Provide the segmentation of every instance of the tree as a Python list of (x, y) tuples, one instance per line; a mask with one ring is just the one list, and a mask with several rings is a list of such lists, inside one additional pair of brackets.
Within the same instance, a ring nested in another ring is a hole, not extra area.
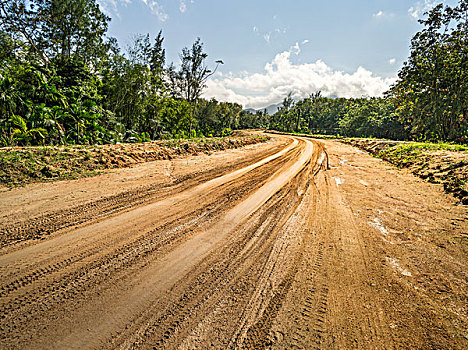
[(283, 99), (282, 105), (279, 109), (277, 113), (279, 116), (279, 121), (278, 121), (282, 128), (282, 130), (288, 131), (292, 131), (291, 124), (291, 119), (292, 114), (290, 111), (291, 109), (294, 105), (294, 100), (292, 97), (292, 92), (289, 92), (287, 96)]
[(0, 0), (0, 19), (1, 29), (10, 34), (28, 49), (29, 53), (36, 56), (42, 64), (48, 64), (51, 59), (57, 59), (61, 61), (69, 59), (74, 55), (79, 56), (84, 62), (96, 65), (101, 58), (106, 55), (107, 51), (105, 36), (110, 18), (102, 13), (96, 0)]
[(151, 46), (149, 34), (143, 35), (136, 35), (133, 43), (128, 49), (129, 56), (132, 62), (146, 66), (154, 73), (161, 73), (164, 68), (165, 60), (165, 50), (163, 47), (163, 43), (164, 39), (162, 35), (162, 31), (160, 31), (155, 39), (155, 44)]
[(38, 57), (43, 64), (48, 64), (49, 58), (46, 53), (38, 47), (41, 33), (42, 19), (34, 9), (34, 3), (23, 0), (0, 0), (0, 28), (2, 32), (6, 33), (21, 46), (25, 52), (30, 52)]
[(188, 101), (190, 105), (189, 135), (192, 135), (193, 117), (196, 107), (197, 102), (205, 86), (207, 79), (215, 72), (219, 65), (224, 63), (220, 60), (216, 61), (216, 66), (214, 71), (209, 70), (205, 62), (208, 55), (203, 51), (203, 44), (198, 37), (190, 49), (186, 47), (182, 49), (182, 52), (180, 56), (181, 62), (181, 67), (179, 72), (175, 72), (174, 68), (170, 67), (169, 72), (171, 76), (171, 81), (173, 85), (173, 90)]
[(414, 36), (411, 42), (411, 55), (398, 74), (399, 79), (389, 92), (389, 96), (395, 97), (400, 117), (410, 126), (412, 134), (418, 138), (444, 140), (457, 140), (466, 135), (468, 131), (468, 117), (467, 113), (468, 93), (468, 6), (467, 0), (461, 0), (458, 6), (454, 8), (440, 4), (427, 13), (428, 18), (419, 21), (425, 28)]
[(348, 136), (359, 137), (372, 137), (396, 139), (405, 139), (407, 135), (404, 130), (403, 125), (399, 122), (392, 99), (377, 98), (362, 98), (353, 100), (345, 109), (345, 113), (339, 123), (341, 133)]

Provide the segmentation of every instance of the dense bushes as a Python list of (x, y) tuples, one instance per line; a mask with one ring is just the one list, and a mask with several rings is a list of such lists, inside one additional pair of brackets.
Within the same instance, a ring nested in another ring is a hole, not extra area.
[(242, 106), (235, 104), (200, 100), (200, 95), (207, 77), (212, 73), (205, 65), (206, 54), (199, 39), (189, 48), (184, 48), (181, 57), (181, 68), (177, 71), (173, 65), (165, 66), (164, 39), (161, 32), (152, 41), (148, 35), (137, 35), (125, 54), (121, 53), (115, 38), (106, 38), (107, 26), (110, 19), (101, 12), (95, 0), (14, 0), (0, 2), (0, 145), (70, 144), (97, 144), (121, 142), (138, 142), (152, 139), (175, 138), (229, 134), (226, 130), (237, 127)]

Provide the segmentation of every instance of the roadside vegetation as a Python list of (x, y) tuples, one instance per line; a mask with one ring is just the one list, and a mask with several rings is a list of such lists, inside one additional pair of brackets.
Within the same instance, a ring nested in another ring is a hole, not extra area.
[(204, 100), (200, 98), (207, 79), (223, 61), (218, 60), (208, 68), (206, 52), (200, 39), (181, 51), (179, 64), (166, 64), (163, 32), (152, 38), (148, 35), (135, 35), (132, 43), (124, 49), (120, 48), (115, 38), (107, 37), (107, 29), (110, 18), (102, 13), (96, 0), (0, 0), (0, 146), (53, 145), (79, 144), (86, 145), (126, 142), (134, 143), (160, 139), (229, 136), (233, 129), (251, 127), (240, 104)]
[(457, 7), (438, 5), (428, 12), (425, 19), (419, 20), (424, 28), (411, 39), (411, 53), (398, 74), (398, 80), (382, 98), (333, 98), (323, 97), (319, 91), (297, 102), (292, 97), (292, 92), (283, 101), (282, 107), (270, 118), (268, 126), (272, 129), (289, 132), (297, 132), (309, 134), (328, 134), (352, 137), (371, 137), (398, 140), (431, 141), (441, 142), (448, 141), (463, 144), (468, 144), (468, 1), (460, 0)]
[[(397, 81), (383, 97), (359, 98), (332, 98), (323, 96), (320, 91), (311, 93), (309, 97), (296, 101), (292, 92), (284, 98), (282, 105), (272, 116), (261, 110), (253, 113), (243, 110), (241, 105), (200, 98), (207, 80), (223, 62), (219, 60), (208, 66), (202, 41), (198, 39), (180, 52), (180, 63), (166, 63), (163, 32), (152, 38), (148, 35), (135, 35), (132, 43), (126, 48), (119, 47), (116, 39), (107, 36), (109, 17), (102, 13), (96, 0), (0, 0), (0, 140), (1, 184), (9, 186), (44, 179), (71, 178), (95, 173), (106, 167), (101, 163), (97, 145), (124, 143), (137, 143), (160, 140), (230, 136), (235, 129), (261, 128), (326, 137), (360, 137), (437, 143), (408, 143), (386, 149), (380, 156), (400, 166), (411, 167), (428, 179), (437, 178), (431, 175), (425, 155), (441, 151), (465, 151), (468, 140), (468, 2), (461, 0), (456, 7), (438, 4), (419, 21), (423, 27), (412, 39), (410, 56), (399, 72)], [(464, 165), (456, 166), (448, 163), (442, 166), (448, 169), (445, 175), (448, 179), (460, 169), (467, 170)], [(466, 189), (466, 177), (461, 177), (452, 188)], [(58, 146), (53, 148), (12, 149), (11, 146)]]
[(174, 139), (132, 144), (102, 145), (73, 145), (22, 147), (4, 148), (0, 149), (0, 185), (9, 188), (36, 182), (44, 182), (78, 178), (96, 175), (108, 169), (128, 167), (139, 163), (172, 158), (235, 148), (267, 141), (269, 137), (261, 135), (247, 135), (237, 132), (231, 137), (224, 137), (202, 138), (192, 140)]
[(468, 204), (468, 21), (468, 2), (463, 0), (455, 7), (437, 5), (426, 14), (426, 18), (419, 21), (425, 27), (414, 36), (411, 42), (411, 53), (398, 75), (398, 80), (382, 98), (324, 98), (319, 91), (300, 101), (294, 101), (291, 92), (284, 100), (282, 106), (270, 119), (270, 128), (283, 132), (310, 135), (320, 138), (335, 138), (363, 149), (402, 168), (407, 168), (416, 175), (431, 182), (443, 184), (445, 190), (452, 194), (464, 204)]
[(293, 92), (286, 96), (277, 112), (270, 116), (265, 111), (247, 112), (238, 104), (201, 99), (206, 80), (224, 63), (220, 59), (208, 67), (206, 54), (200, 39), (181, 51), (179, 64), (166, 64), (163, 32), (152, 38), (148, 35), (135, 35), (132, 43), (124, 49), (120, 48), (115, 38), (107, 37), (109, 18), (101, 12), (96, 0), (0, 0), (0, 144), (4, 146), (15, 145), (30, 145), (101, 144), (123, 142), (141, 142), (158, 139), (227, 136), (235, 129), (266, 128), (289, 132), (384, 138), (396, 140), (468, 142), (468, 54), (468, 3), (463, 0), (455, 7), (438, 4), (419, 21), (424, 28), (412, 38), (410, 56), (399, 72), (398, 80), (382, 98), (326, 98), (318, 91), (299, 101), (293, 100)]

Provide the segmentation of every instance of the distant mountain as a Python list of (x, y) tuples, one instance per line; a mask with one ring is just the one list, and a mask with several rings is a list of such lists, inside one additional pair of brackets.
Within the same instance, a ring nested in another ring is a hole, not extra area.
[[(264, 108), (255, 109), (253, 108), (249, 108), (243, 109), (246, 111), (254, 114), (258, 111), (264, 111), (265, 109), (267, 110), (267, 114), (271, 115), (275, 114), (278, 110), (278, 109), (282, 107), (282, 102), (276, 104), (272, 104)], [(339, 97), (336, 95), (331, 95), (326, 97), (332, 99), (336, 99)]]
[(271, 115), (277, 112), (278, 110), (278, 108), (282, 107), (282, 103), (277, 103), (279, 104), (273, 104), (266, 107), (267, 113)]
[(244, 111), (254, 114), (258, 111), (252, 108), (246, 108), (248, 109), (244, 109)]
[(273, 104), (268, 106), (264, 108), (257, 109), (249, 108), (243, 109), (246, 111), (254, 114), (258, 111), (264, 111), (265, 109), (267, 110), (267, 114), (271, 115), (277, 112), (278, 110), (282, 105), (282, 103), (277, 103), (279, 104)]

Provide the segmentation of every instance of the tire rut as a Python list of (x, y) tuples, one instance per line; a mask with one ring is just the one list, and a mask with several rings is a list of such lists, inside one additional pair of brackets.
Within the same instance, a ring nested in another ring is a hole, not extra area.
[(257, 162), (275, 153), (271, 152), (256, 157), (252, 159), (242, 161), (233, 165), (225, 166), (199, 173), (194, 173), (173, 179), (172, 183), (162, 186), (158, 183), (149, 185), (140, 186), (135, 189), (123, 192), (74, 207), (49, 213), (36, 217), (30, 218), (26, 221), (5, 225), (0, 228), (0, 247), (34, 239), (43, 239), (49, 235), (60, 230), (79, 225), (92, 222), (111, 215), (114, 215), (129, 209), (169, 197), (174, 193), (182, 191), (214, 178), (244, 167), (253, 162)]
[[(126, 275), (138, 268), (142, 268), (153, 260), (161, 257), (162, 252), (157, 250), (168, 250), (172, 245), (177, 246), (181, 241), (190, 237), (191, 226), (200, 224), (200, 220), (207, 222), (214, 220), (220, 211), (234, 205), (242, 196), (260, 183), (264, 182), (281, 162), (295, 157), (297, 151), (286, 154), (282, 159), (273, 161), (259, 169), (249, 173), (249, 180), (229, 182), (217, 188), (212, 192), (220, 192), (206, 206), (187, 213), (182, 217), (175, 216), (173, 220), (148, 232), (132, 243), (127, 243), (117, 250), (111, 249), (109, 254), (102, 256), (94, 256), (98, 253), (102, 254), (102, 245), (97, 245), (70, 257), (38, 269), (4, 285), (0, 289), (2, 296), (25, 289), (23, 296), (16, 296), (12, 298), (3, 298), (2, 302), (5, 312), (3, 316), (4, 320), (0, 328), (3, 334), (20, 332), (21, 325), (34, 321), (38, 322), (59, 304), (68, 301), (72, 309), (79, 305), (79, 300), (85, 299), (86, 294), (93, 291), (93, 286), (99, 286), (101, 293), (105, 291), (105, 284), (112, 277), (113, 284), (120, 279), (124, 280)], [(67, 272), (67, 268), (83, 260), (89, 260), (77, 269)], [(26, 287), (42, 279), (42, 287), (31, 290)]]
[[(170, 304), (165, 299), (164, 304), (169, 305), (160, 317), (152, 321), (145, 321), (151, 325), (139, 331), (140, 339), (125, 345), (125, 347), (137, 348), (149, 343), (156, 348), (172, 348), (180, 345), (187, 336), (190, 330), (195, 328), (193, 317), (197, 320), (196, 314), (205, 315), (213, 312), (226, 297), (230, 290), (239, 290), (236, 286), (243, 285), (242, 289), (246, 289), (246, 283), (251, 284), (250, 289), (254, 287), (255, 274), (259, 275), (271, 254), (278, 230), (277, 221), (291, 215), (294, 209), (285, 212), (284, 203), (290, 203), (294, 198), (292, 189), (297, 189), (293, 187), (281, 193), (277, 194), (278, 200), (271, 200), (264, 206), (270, 208), (262, 213), (259, 219), (250, 218), (252, 227), (244, 231), (245, 237), (241, 242), (237, 241), (222, 245), (231, 247), (229, 250), (215, 253), (200, 265), (203, 272), (187, 286), (184, 284), (179, 287), (185, 291), (182, 298)], [(217, 286), (215, 290), (204, 290), (207, 285)], [(259, 230), (264, 233), (259, 235)]]

